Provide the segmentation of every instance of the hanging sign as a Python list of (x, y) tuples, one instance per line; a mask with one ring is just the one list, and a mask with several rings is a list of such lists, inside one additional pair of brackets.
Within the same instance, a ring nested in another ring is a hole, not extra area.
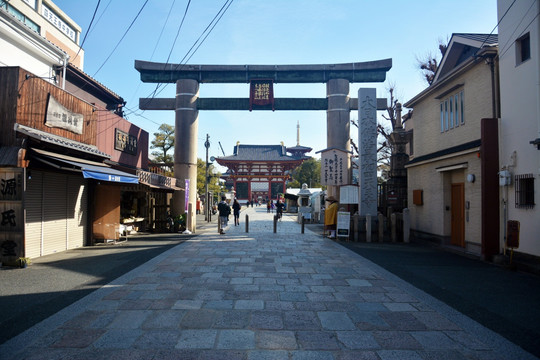
[(73, 112), (66, 108), (61, 104), (49, 93), (48, 100), (47, 109), (45, 121), (45, 125), (49, 127), (62, 128), (78, 134), (83, 134), (83, 115)]
[(250, 106), (249, 110), (252, 112), (253, 108), (262, 107), (266, 108), (269, 104), (274, 112), (274, 104), (273, 83), (273, 79), (254, 79), (250, 81)]

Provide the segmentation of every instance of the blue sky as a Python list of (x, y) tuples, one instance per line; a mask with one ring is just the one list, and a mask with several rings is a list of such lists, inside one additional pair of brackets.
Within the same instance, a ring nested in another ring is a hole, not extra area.
[[(98, 0), (55, 0), (56, 4), (83, 28), (84, 71), (127, 100), (127, 117), (130, 122), (149, 132), (151, 140), (161, 123), (174, 124), (174, 111), (138, 111), (139, 97), (149, 97), (156, 85), (142, 83), (134, 65), (135, 60), (162, 62), (179, 63), (199, 64), (269, 65), (350, 63), (392, 58), (393, 64), (384, 83), (351, 83), (350, 97), (356, 97), (359, 87), (376, 87), (378, 97), (388, 97), (388, 87), (395, 86), (397, 97), (403, 104), (427, 86), (418, 67), (418, 59), (430, 54), (438, 54), (438, 44), (441, 39), (445, 44), (453, 33), (497, 33), (496, 0), (410, 1), (396, 0), (233, 0), (225, 13), (210, 33), (203, 32), (227, 0), (191, 0), (182, 28), (178, 31), (189, 0), (102, 0), (92, 25), (88, 30)], [(209, 133), (211, 143), (210, 156), (222, 156), (220, 142), (226, 154), (230, 155), (237, 140), (244, 144), (279, 144), (282, 140), (287, 147), (296, 145), (296, 123), (300, 123), (300, 144), (314, 148), (311, 154), (326, 147), (326, 113), (322, 111), (252, 111), (199, 111), (198, 157), (205, 158), (204, 138)], [(326, 84), (274, 84), (274, 97), (326, 97)], [(200, 84), (200, 97), (249, 97), (249, 84)], [(157, 96), (174, 98), (175, 86), (171, 83)], [(352, 139), (357, 140), (356, 128), (351, 125)], [(357, 119), (357, 112), (351, 112), (351, 119)], [(189, 52), (195, 43), (198, 50)], [(196, 40), (207, 35), (203, 43)], [(138, 18), (133, 21), (146, 2)]]

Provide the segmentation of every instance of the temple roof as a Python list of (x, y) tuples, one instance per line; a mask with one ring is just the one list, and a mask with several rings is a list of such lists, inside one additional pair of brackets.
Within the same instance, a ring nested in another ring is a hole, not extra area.
[(300, 159), (287, 155), (287, 147), (280, 145), (247, 145), (239, 144), (234, 147), (234, 154), (229, 156), (215, 158), (218, 163), (221, 161), (227, 162), (232, 161), (269, 161), (274, 162), (293, 161), (297, 161)]

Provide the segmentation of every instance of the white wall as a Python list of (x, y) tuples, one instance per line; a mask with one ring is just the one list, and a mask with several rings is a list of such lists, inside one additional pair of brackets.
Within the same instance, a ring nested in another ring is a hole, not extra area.
[[(501, 244), (504, 240), (505, 220), (519, 220), (521, 227), (519, 252), (540, 256), (540, 150), (528, 142), (540, 137), (540, 31), (540, 22), (537, 15), (540, 10), (540, 0), (524, 0), (513, 2), (498, 0), (500, 72), (501, 96), (500, 157), (500, 168), (507, 168), (513, 175), (532, 174), (535, 178), (534, 184), (535, 190), (535, 206), (531, 209), (515, 208), (515, 186), (514, 182), (507, 188), (501, 188)], [(520, 64), (516, 64), (516, 40), (528, 31), (530, 35), (531, 58)], [(507, 202), (507, 214), (504, 213), (504, 201)], [(515, 152), (515, 161), (511, 156)]]

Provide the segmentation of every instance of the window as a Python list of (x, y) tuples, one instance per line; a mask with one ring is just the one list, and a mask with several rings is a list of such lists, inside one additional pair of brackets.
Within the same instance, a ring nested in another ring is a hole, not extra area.
[(443, 104), (441, 101), (440, 106), (440, 120), (441, 128), (441, 132), (444, 132), (445, 128), (444, 127), (444, 117)]
[(447, 130), (449, 129), (449, 125), (448, 110), (448, 100), (446, 100), (444, 104), (445, 110), (445, 115), (444, 113), (445, 119), (445, 130)]
[(452, 95), (445, 99), (440, 101), (440, 117), (441, 133), (463, 125), (465, 120), (464, 115), (464, 98), (463, 91)]
[(459, 95), (460, 95), (460, 108), (461, 124), (463, 124), (465, 123), (464, 110), (464, 95), (462, 90)]
[(515, 175), (515, 202), (516, 208), (533, 208), (535, 204), (534, 201), (534, 181), (535, 179), (533, 174), (526, 174), (522, 175)]
[(0, 8), (3, 8), (7, 10), (10, 14), (23, 23), (32, 30), (38, 33), (40, 32), (40, 27), (34, 22), (28, 18), (21, 12), (17, 9), (3, 0), (0, 0)]
[(529, 59), (530, 59), (531, 55), (530, 42), (530, 33), (528, 33), (520, 37), (516, 42), (516, 65), (518, 65), (524, 62)]
[(449, 100), (449, 115), (450, 129), (454, 128), (454, 114), (453, 97), (450, 97)]
[(459, 117), (458, 106), (458, 102), (459, 96), (457, 94), (454, 96), (455, 112), (454, 110), (455, 116), (455, 126), (458, 127), (459, 125), (459, 121), (460, 121)]

